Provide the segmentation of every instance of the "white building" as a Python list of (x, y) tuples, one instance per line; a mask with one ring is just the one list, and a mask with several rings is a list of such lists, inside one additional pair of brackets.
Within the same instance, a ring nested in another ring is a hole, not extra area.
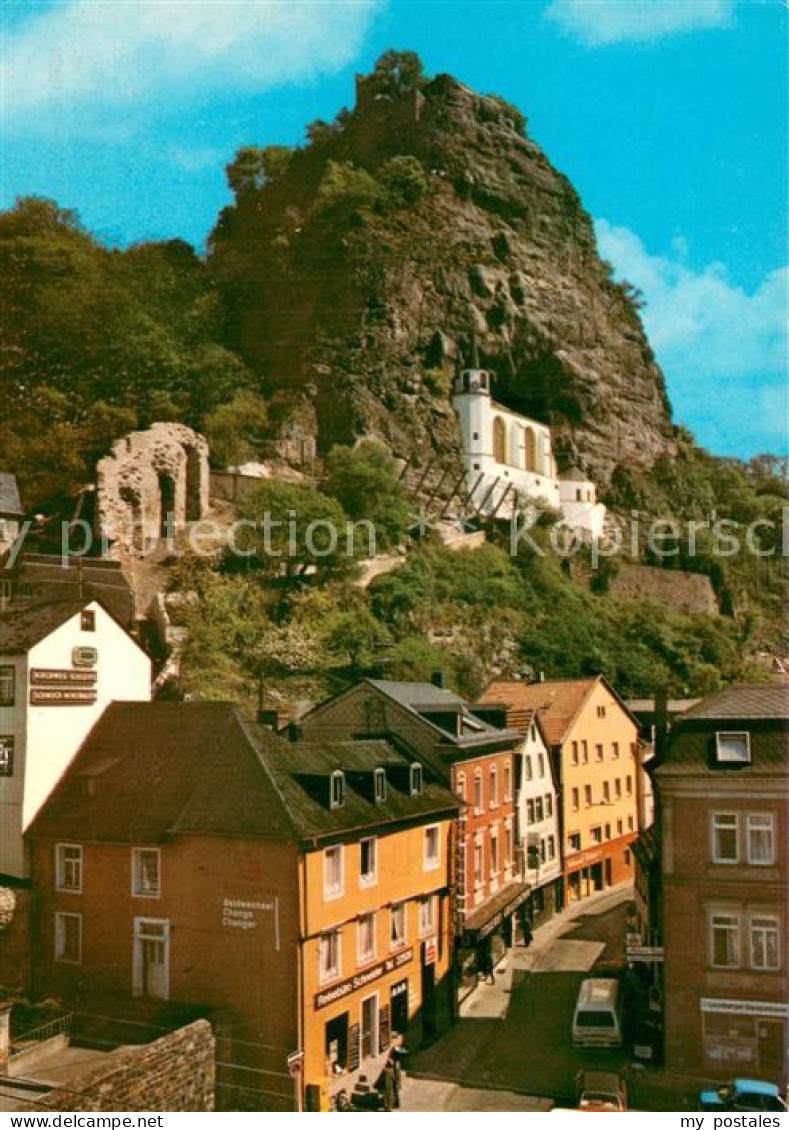
[(29, 605), (0, 615), (0, 875), (20, 879), (29, 875), (22, 835), (106, 706), (114, 700), (149, 701), (151, 692), (151, 663), (145, 653), (97, 600), (74, 599)]
[(522, 747), (516, 758), (516, 791), (517, 837), (523, 853), (524, 878), (532, 889), (530, 901), (533, 916), (537, 918), (545, 911), (552, 912), (560, 900), (560, 893), (554, 887), (562, 878), (561, 842), (558, 824), (558, 801), (553, 769), (547, 744), (537, 714), (533, 714), (527, 719), (519, 720), (518, 728), (524, 735)]
[(550, 428), (501, 406), (491, 398), (491, 374), (479, 367), (461, 371), (454, 384), (453, 405), (458, 414), (462, 440), (462, 458), (465, 466), (470, 507), (486, 515), (507, 518), (519, 507), (529, 502), (541, 503), (561, 514), (563, 523), (594, 538), (602, 536), (606, 508), (596, 501), (596, 486), (575, 469), (559, 474), (553, 454)]

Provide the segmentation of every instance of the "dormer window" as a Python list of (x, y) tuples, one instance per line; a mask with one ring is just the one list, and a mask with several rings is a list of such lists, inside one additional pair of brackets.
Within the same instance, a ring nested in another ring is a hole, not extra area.
[(387, 782), (385, 769), (381, 768), (377, 768), (374, 772), (374, 794), (375, 802), (379, 804), (386, 802), (387, 790)]
[(421, 765), (412, 763), (410, 771), (410, 796), (417, 797), (421, 795), (423, 790), (423, 770)]
[(330, 807), (333, 809), (342, 807), (344, 803), (345, 791), (345, 779), (343, 771), (336, 771), (332, 773), (330, 781)]
[(716, 759), (719, 764), (749, 764), (751, 760), (749, 733), (745, 732), (716, 732)]

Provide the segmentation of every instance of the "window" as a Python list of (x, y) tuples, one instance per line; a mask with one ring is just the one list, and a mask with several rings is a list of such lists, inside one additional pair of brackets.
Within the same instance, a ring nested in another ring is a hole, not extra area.
[(340, 976), (341, 968), (341, 934), (339, 930), (333, 930), (320, 936), (320, 983), (324, 984)]
[(82, 918), (80, 914), (57, 912), (54, 917), (55, 943), (55, 960), (59, 962), (77, 964), (81, 963), (82, 935)]
[(14, 736), (0, 736), (0, 777), (9, 777), (13, 775), (14, 763)]
[(376, 950), (375, 925), (375, 915), (371, 913), (360, 916), (357, 922), (357, 957), (360, 964), (374, 959)]
[(385, 769), (381, 768), (376, 768), (374, 772), (374, 796), (376, 803), (385, 803), (387, 794), (387, 782)]
[(490, 769), (489, 782), (489, 804), (491, 808), (498, 806), (498, 771), (496, 766), (494, 766)]
[(540, 863), (543, 864), (546, 862), (546, 840), (541, 837), (539, 845), (539, 853)]
[(596, 761), (602, 762), (604, 757), (603, 748), (603, 744), (596, 744), (595, 749), (595, 753)]
[(332, 899), (341, 895), (343, 891), (343, 872), (342, 845), (337, 845), (325, 850), (324, 855), (324, 899)]
[(425, 828), (424, 841), (424, 870), (434, 870), (440, 866), (441, 849), (440, 834), (440, 829), (438, 825), (433, 825)]
[(614, 782), (614, 791), (616, 799), (621, 799), (622, 795), (622, 786), (621, 779), (617, 778)]
[(58, 844), (56, 848), (56, 889), (63, 892), (81, 893), (82, 885), (82, 849), (80, 845)]
[(749, 813), (746, 818), (747, 840), (747, 856), (749, 864), (762, 865), (769, 865), (775, 863), (773, 816), (769, 814)]
[(778, 918), (770, 915), (753, 915), (750, 920), (750, 963), (752, 968), (763, 970), (776, 970), (780, 968), (780, 947)]
[(405, 945), (407, 937), (406, 930), (406, 902), (401, 902), (392, 905), (391, 910), (390, 937), (390, 947), (394, 949)]
[(739, 949), (739, 919), (736, 914), (716, 913), (711, 916), (711, 965), (718, 967), (738, 967), (740, 962)]
[(556, 853), (555, 837), (553, 835), (549, 836), (547, 841), (548, 853), (548, 859), (552, 861), (555, 859)]
[(474, 881), (475, 887), (481, 887), (483, 883), (484, 879), (483, 843), (480, 841), (475, 843), (474, 848)]
[(160, 868), (160, 853), (158, 848), (134, 848), (132, 852), (132, 892), (134, 896), (142, 897), (159, 898), (161, 891)]
[(512, 772), (510, 762), (506, 762), (504, 766), (504, 801), (507, 802), (511, 801), (512, 797)]
[(623, 819), (618, 819), (616, 824), (617, 830), (617, 834), (621, 836), (624, 830)]
[(604, 837), (607, 841), (611, 839), (611, 823), (606, 823), (604, 827)]
[(344, 803), (345, 793), (345, 780), (343, 771), (338, 770), (331, 773), (330, 784), (330, 807), (334, 809), (342, 807)]
[(571, 791), (571, 796), (572, 810), (578, 812), (580, 805), (580, 794), (578, 788), (573, 788)]
[(712, 857), (714, 863), (737, 863), (739, 858), (738, 818), (736, 814), (728, 814), (714, 813), (712, 817)]
[(597, 717), (600, 718), (604, 718), (606, 715), (606, 705), (598, 705), (596, 709)]
[(591, 785), (584, 785), (584, 803), (586, 807), (590, 807), (592, 804), (592, 789)]
[(531, 756), (526, 756), (524, 764), (525, 766), (525, 776), (526, 780), (532, 780), (533, 775), (532, 762)]
[(527, 823), (531, 824), (535, 823), (535, 804), (533, 799), (528, 799), (526, 804), (527, 812)]
[(2, 665), (0, 668), (0, 706), (10, 706), (14, 705), (15, 697), (15, 669), (13, 665)]
[(581, 837), (580, 833), (574, 833), (569, 835), (568, 840), (570, 850), (577, 851), (581, 849)]
[(749, 763), (751, 759), (749, 736), (748, 732), (717, 732), (716, 737), (716, 758), (719, 763), (729, 763), (733, 764), (744, 763)]
[(421, 795), (423, 788), (423, 767), (419, 764), (412, 764), (410, 771), (410, 793), (412, 797), (417, 797)]
[(482, 775), (481, 770), (477, 769), (475, 772), (474, 785), (474, 808), (476, 814), (481, 814), (483, 809), (483, 804)]
[(582, 740), (581, 744), (582, 760), (584, 764), (588, 763), (588, 744), (586, 740)]
[(631, 775), (626, 776), (626, 792), (628, 795), (632, 795), (633, 787), (633, 779)]
[(367, 887), (374, 885), (377, 881), (377, 838), (371, 837), (360, 840), (360, 886)]
[(456, 792), (459, 797), (465, 801), (466, 799), (466, 780), (465, 773), (458, 773), (456, 780)]
[(82, 631), (89, 632), (94, 632), (96, 628), (96, 615), (94, 610), (83, 610), (80, 615), (80, 626)]
[(536, 822), (540, 822), (544, 819), (543, 798), (538, 796), (535, 800), (535, 816)]
[(634, 828), (634, 819), (632, 815), (627, 817), (628, 826), (628, 830), (633, 832)]
[(505, 826), (505, 865), (510, 865), (513, 860), (513, 832), (511, 824), (508, 821)]
[(490, 833), (490, 872), (491, 876), (498, 875), (499, 869), (499, 844), (498, 831), (493, 828)]
[(435, 932), (435, 899), (433, 895), (420, 898), (419, 913), (419, 924), (420, 936), (425, 936)]
[(612, 759), (618, 759), (620, 755), (620, 747), (618, 742), (612, 742)]
[(538, 776), (542, 779), (545, 775), (545, 762), (544, 755), (540, 753), (538, 756)]
[(572, 765), (577, 766), (579, 763), (578, 741), (572, 741), (571, 746), (571, 753)]
[(604, 781), (602, 786), (603, 796), (603, 803), (610, 803), (610, 785), (608, 781)]
[(602, 843), (602, 829), (599, 825), (590, 829), (590, 834), (592, 842), (598, 844)]

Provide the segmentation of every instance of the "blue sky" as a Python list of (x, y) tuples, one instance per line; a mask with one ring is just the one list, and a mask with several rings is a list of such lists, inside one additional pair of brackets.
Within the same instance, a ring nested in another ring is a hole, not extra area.
[(86, 226), (110, 243), (179, 236), (201, 246), (227, 196), (223, 168), (240, 144), (300, 143), (305, 123), (352, 103), (354, 72), (367, 69), (388, 46), (417, 50), (431, 73), (448, 70), (481, 91), (495, 91), (516, 102), (528, 116), (532, 135), (573, 182), (596, 222), (601, 251), (648, 299), (643, 317), (667, 379), (676, 417), (714, 451), (747, 457), (761, 450), (785, 451), (787, 428), (786, 346), (787, 238), (786, 6), (777, 0), (335, 0), (2, 0), (4, 78), (0, 172), (3, 207), (20, 194), (41, 193), (77, 210)]

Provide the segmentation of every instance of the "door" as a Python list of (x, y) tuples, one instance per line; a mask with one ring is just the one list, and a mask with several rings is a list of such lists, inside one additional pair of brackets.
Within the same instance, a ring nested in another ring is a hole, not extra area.
[(406, 1034), (408, 1025), (408, 982), (406, 978), (391, 987), (391, 1025), (392, 1033)]
[(361, 1004), (361, 1057), (363, 1061), (378, 1054), (378, 1000), (377, 993), (373, 995), (364, 999)]
[(137, 996), (143, 996), (164, 1000), (169, 999), (169, 921), (152, 919), (136, 918), (134, 926), (133, 992)]

